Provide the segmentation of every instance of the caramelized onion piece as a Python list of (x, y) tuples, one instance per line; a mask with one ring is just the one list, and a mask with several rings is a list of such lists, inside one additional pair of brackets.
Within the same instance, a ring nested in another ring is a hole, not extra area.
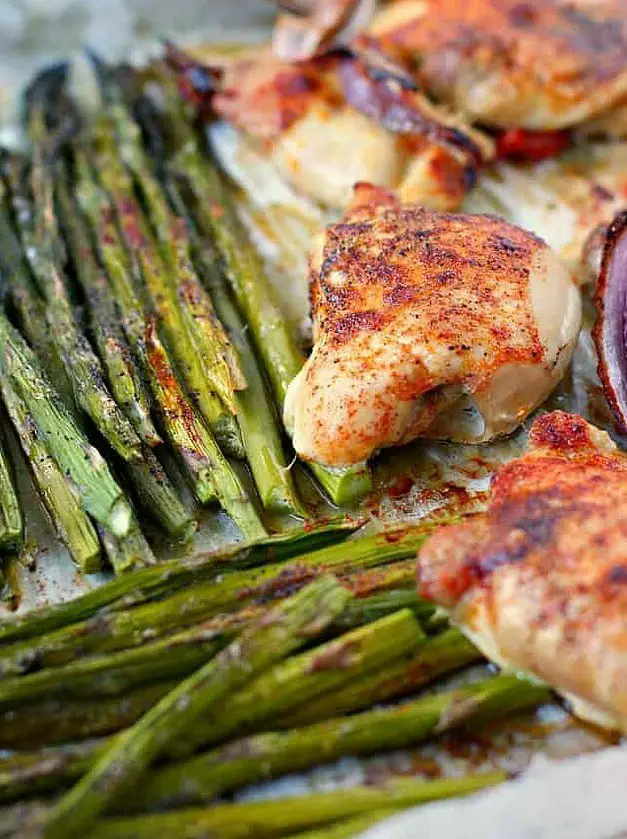
[(615, 416), (618, 425), (622, 431), (627, 431), (627, 355), (626, 326), (627, 304), (627, 211), (623, 211), (616, 216), (607, 231), (602, 255), (600, 271), (595, 294), (595, 303), (597, 310), (597, 318), (593, 332), (593, 336), (598, 356), (598, 370), (606, 398)]
[(471, 169), (477, 168), (483, 161), (483, 156), (477, 144), (461, 130), (445, 122), (436, 109), (406, 83), (404, 72), (382, 57), (376, 63), (360, 58), (346, 60), (340, 65), (339, 72), (343, 93), (348, 103), (391, 132), (401, 134), (418, 134), (446, 148), (466, 161)]

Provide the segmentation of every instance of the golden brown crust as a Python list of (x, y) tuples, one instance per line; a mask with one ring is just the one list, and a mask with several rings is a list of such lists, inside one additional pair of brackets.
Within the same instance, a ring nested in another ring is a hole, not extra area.
[(460, 110), (497, 125), (552, 129), (577, 124), (606, 110), (623, 98), (627, 89), (625, 58), (627, 51), (627, 5), (624, 0), (599, 0), (595, 2), (560, 0), (402, 0), (373, 27), (384, 47), (393, 53), (414, 61), (418, 77), (428, 89)]
[[(379, 449), (424, 436), (476, 442), (512, 431), (551, 390), (564, 372), (579, 327), (579, 298), (568, 274), (544, 241), (496, 217), (432, 212), (413, 204), (402, 204), (392, 192), (359, 183), (353, 205), (341, 222), (328, 227), (320, 246), (314, 249), (309, 269), (315, 348), (287, 395), (286, 419), (299, 455), (333, 466), (361, 462)], [(474, 409), (481, 416), (473, 425)]]
[(419, 592), (446, 607), (487, 653), (511, 666), (531, 672), (565, 694), (574, 694), (625, 723), (627, 719), (627, 485), (627, 458), (617, 451), (607, 436), (578, 416), (557, 412), (541, 416), (532, 427), (529, 454), (503, 467), (493, 480), (489, 510), (471, 521), (445, 528), (434, 535), (420, 552), (418, 560)]

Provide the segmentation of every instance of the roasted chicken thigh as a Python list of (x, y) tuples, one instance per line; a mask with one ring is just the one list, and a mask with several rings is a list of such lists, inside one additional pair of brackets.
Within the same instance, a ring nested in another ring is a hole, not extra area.
[(419, 436), (465, 442), (481, 442), (514, 430), (548, 395), (561, 378), (570, 359), (580, 325), (580, 295), (569, 274), (550, 248), (535, 236), (494, 217), (435, 213), (413, 204), (404, 205), (389, 192), (364, 184), (357, 186), (354, 205), (342, 221), (328, 228), (310, 257), (310, 285), (315, 349), (288, 391), (284, 417), (299, 456), (331, 466), (343, 466), (365, 460), (378, 449), (409, 441)]
[(615, 447), (608, 435), (576, 415), (556, 412), (541, 416), (532, 427), (528, 454), (504, 466), (493, 479), (489, 509), (466, 522), (440, 529), (421, 550), (418, 557), (418, 586), (420, 594), (440, 604), (489, 658), (501, 665), (534, 674), (571, 700), (575, 713), (592, 721), (627, 732), (627, 478), (627, 457)]
[(383, 7), (371, 25), (371, 30), (385, 51), (409, 62), (425, 89), (474, 121), (501, 127), (517, 126), (543, 130), (570, 127), (596, 117), (625, 99), (627, 92), (627, 0), (451, 0), (399, 0)]

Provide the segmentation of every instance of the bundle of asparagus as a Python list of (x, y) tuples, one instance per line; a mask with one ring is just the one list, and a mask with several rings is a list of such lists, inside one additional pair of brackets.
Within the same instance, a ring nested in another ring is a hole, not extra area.
[[(273, 390), (278, 407), (281, 412), (287, 388), (304, 363), (304, 357), (280, 308), (262, 262), (238, 217), (226, 187), (214, 165), (202, 151), (200, 142), (188, 120), (175, 84), (166, 71), (160, 71), (159, 79), (167, 106), (167, 120), (176, 139), (174, 151), (167, 153), (168, 145), (153, 110), (146, 107), (138, 109), (143, 128), (153, 137), (153, 146), (162, 156), (161, 164), (171, 185), (173, 175), (183, 175), (187, 203), (183, 212), (192, 217), (201, 236), (215, 245), (221, 268), (239, 308), (245, 319)], [(371, 477), (366, 465), (340, 470), (328, 469), (317, 464), (310, 464), (314, 474), (333, 502), (340, 505), (353, 504), (371, 490)], [(214, 262), (205, 246), (196, 249), (201, 263)], [(204, 278), (212, 272), (200, 269)]]
[[(224, 825), (226, 830), (257, 829), (257, 812), (211, 804), (216, 797), (249, 784), (348, 755), (364, 755), (408, 745), (462, 725), (477, 724), (545, 701), (548, 689), (512, 676), (500, 676), (394, 707), (363, 711), (374, 702), (387, 701), (415, 690), (445, 672), (476, 660), (477, 652), (455, 629), (427, 640), (407, 605), (417, 606), (413, 589), (403, 589), (356, 605), (346, 587), (324, 575), (299, 594), (253, 619), (240, 620), (245, 633), (224, 649), (230, 635), (191, 632), (126, 653), (97, 657), (23, 678), (0, 682), (0, 707), (12, 710), (13, 729), (29, 716), (34, 721), (38, 746), (43, 726), (64, 730), (68, 740), (95, 733), (75, 725), (86, 702), (76, 703), (75, 698), (119, 690), (117, 727), (132, 726), (109, 740), (8, 757), (0, 765), (0, 801), (7, 803), (58, 793), (77, 783), (56, 805), (35, 805), (19, 809), (20, 828), (42, 837), (67, 836), (91, 823), (97, 812), (128, 813), (202, 805), (203, 811), (176, 810), (176, 821), (166, 816), (105, 820), (98, 829), (106, 835), (149, 835), (157, 828), (172, 836), (181, 825), (193, 832)], [(260, 836), (335, 822), (356, 815), (383, 818), (389, 810), (444, 794), (462, 794), (503, 779), (499, 773), (426, 784), (409, 781), (410, 796), (379, 804), (372, 801), (359, 806), (361, 790), (347, 791), (345, 808), (333, 807), (316, 814), (317, 798), (295, 803), (283, 802), (284, 821), (276, 817), (271, 804), (256, 805), (271, 819)], [(109, 699), (88, 700), (93, 719), (114, 721), (116, 710)], [(141, 773), (148, 773), (140, 791), (125, 795), (129, 778)], [(61, 701), (65, 716), (51, 724), (51, 698)], [(317, 646), (293, 656), (289, 654), (315, 639)], [(168, 766), (149, 768), (158, 753)], [(131, 690), (152, 676), (165, 680)], [(182, 663), (168, 651), (190, 651)], [(224, 743), (197, 755), (191, 753), (218, 743)], [(176, 680), (201, 667), (180, 684)], [(276, 732), (278, 719), (286, 730)], [(46, 696), (49, 706), (36, 703)]]

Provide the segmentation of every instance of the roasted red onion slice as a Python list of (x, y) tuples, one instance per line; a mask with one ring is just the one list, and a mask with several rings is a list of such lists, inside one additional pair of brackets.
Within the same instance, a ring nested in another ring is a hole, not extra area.
[(602, 382), (606, 398), (622, 431), (627, 431), (627, 211), (623, 211), (616, 216), (608, 229), (604, 244), (599, 275), (595, 295), (595, 302), (598, 314), (593, 333), (598, 356), (598, 372)]

